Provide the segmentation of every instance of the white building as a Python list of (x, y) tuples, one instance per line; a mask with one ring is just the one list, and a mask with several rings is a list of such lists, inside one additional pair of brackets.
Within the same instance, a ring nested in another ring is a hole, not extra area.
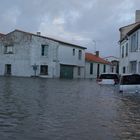
[(39, 34), (34, 34), (18, 30), (9, 33), (5, 35), (0, 36), (0, 75), (24, 76), (36, 76), (52, 78), (82, 78), (84, 77), (84, 73), (85, 55), (85, 48), (84, 47), (73, 44), (42, 36), (38, 33)]
[(120, 74), (129, 73), (139, 73), (140, 75), (140, 21), (140, 11), (136, 11), (136, 23), (125, 26), (120, 28), (120, 64), (120, 68), (119, 70)]
[(59, 49), (58, 52), (58, 58), (60, 66), (60, 77), (64, 77), (73, 78), (71, 77), (78, 78), (84, 78), (84, 74), (85, 60), (85, 48), (78, 46), (76, 46), (64, 43), (60, 43)]
[(105, 60), (111, 62), (112, 66), (111, 64), (111, 70), (109, 70), (113, 73), (119, 73), (119, 58), (118, 58), (114, 56), (108, 56), (104, 58)]
[(96, 51), (96, 54), (88, 53), (85, 54), (85, 62), (86, 60), (85, 65), (85, 77), (88, 78), (96, 78), (102, 73), (110, 73), (111, 64), (110, 62), (103, 59), (104, 58), (99, 57), (99, 53), (100, 52)]

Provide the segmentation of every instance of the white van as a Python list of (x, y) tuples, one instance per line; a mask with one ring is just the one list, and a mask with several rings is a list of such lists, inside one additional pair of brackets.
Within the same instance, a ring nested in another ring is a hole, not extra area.
[(125, 74), (127, 75), (122, 75), (120, 79), (119, 90), (120, 92), (127, 93), (140, 93), (140, 75), (138, 74)]
[(97, 83), (100, 84), (107, 84), (114, 85), (119, 83), (119, 79), (118, 74), (114, 73), (104, 73), (100, 75), (98, 79), (97, 77)]

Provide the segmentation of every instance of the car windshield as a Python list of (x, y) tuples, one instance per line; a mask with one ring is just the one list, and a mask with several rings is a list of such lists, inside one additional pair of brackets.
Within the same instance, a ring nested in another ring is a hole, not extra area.
[(115, 74), (101, 74), (99, 78), (102, 79), (118, 79), (118, 76)]
[(140, 75), (125, 75), (127, 76), (123, 76), (121, 80), (121, 84), (123, 85), (127, 85), (140, 84)]

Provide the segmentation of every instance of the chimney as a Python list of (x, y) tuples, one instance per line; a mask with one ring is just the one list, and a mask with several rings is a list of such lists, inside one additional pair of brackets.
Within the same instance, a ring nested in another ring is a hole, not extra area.
[(99, 57), (99, 51), (97, 51), (95, 52), (97, 57)]
[(41, 34), (41, 32), (37, 32), (37, 35), (40, 36)]
[(136, 10), (135, 17), (135, 22), (140, 22), (140, 10)]

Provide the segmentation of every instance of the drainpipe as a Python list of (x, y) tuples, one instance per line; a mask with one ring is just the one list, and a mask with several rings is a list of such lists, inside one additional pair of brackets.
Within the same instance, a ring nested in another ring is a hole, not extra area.
[(34, 75), (36, 78), (36, 74), (37, 68), (38, 66), (36, 64), (36, 63), (32, 66), (34, 71)]
[(139, 63), (140, 62), (136, 61), (137, 65), (136, 63), (136, 73), (139, 73)]

